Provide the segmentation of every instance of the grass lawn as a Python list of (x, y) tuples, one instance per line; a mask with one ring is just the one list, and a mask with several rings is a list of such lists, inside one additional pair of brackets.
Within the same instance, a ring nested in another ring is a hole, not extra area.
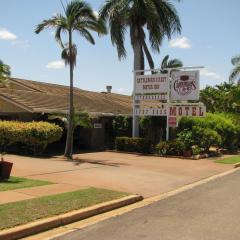
[(55, 195), (17, 202), (4, 204), (0, 204), (0, 230), (24, 224), (40, 219), (57, 215), (79, 209), (88, 207), (93, 205), (120, 198), (128, 195), (129, 194), (109, 190), (93, 188), (84, 189), (72, 192)]
[(11, 178), (5, 181), (1, 181), (0, 184), (0, 191), (6, 191), (11, 190), (24, 188), (28, 188), (33, 187), (46, 185), (50, 184), (54, 184), (53, 183), (45, 181), (37, 180), (22, 178), (15, 177), (11, 177)]
[(240, 156), (233, 156), (235, 157), (231, 157), (223, 159), (218, 160), (214, 161), (217, 163), (228, 164), (235, 164), (240, 162)]

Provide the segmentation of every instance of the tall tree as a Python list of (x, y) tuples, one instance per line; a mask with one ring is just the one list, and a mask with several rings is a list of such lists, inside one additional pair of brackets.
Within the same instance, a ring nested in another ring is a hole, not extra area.
[(144, 69), (144, 53), (149, 61), (150, 68), (154, 68), (152, 57), (146, 43), (146, 29), (149, 37), (149, 42), (153, 51), (158, 52), (160, 51), (160, 46), (165, 35), (170, 39), (173, 33), (176, 32), (180, 33), (181, 29), (180, 19), (179, 18), (176, 9), (171, 2), (164, 0), (107, 0), (100, 11), (100, 15), (103, 20), (109, 22), (110, 32), (111, 38), (113, 45), (116, 45), (119, 59), (125, 58), (127, 53), (124, 45), (125, 35), (129, 28), (130, 38), (134, 53), (134, 70), (139, 70)]
[(170, 59), (169, 61), (169, 57), (171, 56), (167, 55), (163, 58), (160, 68), (162, 73), (163, 71), (164, 73), (165, 69), (174, 68), (179, 68), (183, 66), (183, 62), (181, 60), (177, 59)]
[(240, 55), (236, 55), (238, 56), (233, 57), (231, 63), (232, 61), (232, 63), (234, 67), (230, 75), (229, 79), (230, 83), (233, 83), (237, 78), (239, 84), (240, 82)]
[(11, 74), (10, 68), (11, 67), (5, 64), (4, 63), (1, 59), (0, 61), (0, 84), (4, 84), (4, 86), (7, 82), (7, 81)]
[[(181, 33), (181, 26), (179, 17), (175, 8), (169, 0), (106, 0), (100, 11), (100, 17), (109, 24), (111, 39), (112, 42), (117, 48), (119, 60), (125, 58), (127, 54), (124, 43), (127, 30), (129, 30), (130, 38), (134, 54), (134, 70), (140, 70), (144, 69), (144, 54), (146, 55), (150, 68), (154, 70), (154, 63), (146, 42), (146, 35), (148, 35), (149, 41), (151, 48), (154, 52), (160, 52), (160, 47), (163, 39), (166, 35), (169, 40), (174, 32)], [(133, 120), (134, 124), (133, 131), (133, 136), (139, 136), (138, 119), (135, 115)]]
[[(68, 158), (68, 159), (72, 159), (72, 154), (73, 148), (72, 144), (73, 132), (74, 105), (73, 84), (73, 76), (74, 68), (76, 65), (77, 49), (77, 45), (73, 41), (73, 33), (76, 32), (86, 39), (86, 40), (92, 44), (95, 44), (94, 38), (89, 30), (96, 32), (99, 34), (106, 34), (106, 29), (104, 24), (96, 15), (89, 4), (84, 1), (80, 0), (73, 0), (65, 6), (63, 4), (64, 14), (57, 14), (51, 18), (43, 21), (37, 26), (35, 31), (37, 34), (44, 30), (44, 29), (51, 28), (55, 29), (55, 38), (58, 43), (62, 49), (62, 53), (61, 56), (64, 61), (66, 65), (69, 65), (70, 73), (70, 80), (69, 103), (69, 107), (67, 135), (66, 143), (65, 152), (64, 156)], [(62, 40), (62, 33), (68, 34), (68, 42), (64, 44)]]

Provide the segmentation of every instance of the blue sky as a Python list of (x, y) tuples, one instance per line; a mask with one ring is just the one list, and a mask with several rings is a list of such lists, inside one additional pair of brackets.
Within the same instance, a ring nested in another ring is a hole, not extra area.
[[(175, 3), (181, 19), (182, 25), (182, 34), (179, 36), (174, 36), (172, 42), (164, 41), (159, 55), (154, 55), (155, 65), (159, 66), (162, 58), (167, 54), (170, 54), (171, 58), (179, 58), (183, 61), (185, 66), (205, 66), (206, 68), (202, 71), (201, 78), (201, 86), (218, 84), (227, 79), (232, 67), (230, 60), (233, 55), (240, 53), (240, 42), (239, 19), (240, 0), (184, 0), (180, 3)], [(1, 0), (0, 17), (0, 58), (12, 67), (12, 76), (16, 77), (45, 82), (68, 85), (69, 79), (69, 71), (59, 63), (61, 50), (56, 43), (51, 30), (43, 32), (39, 36), (34, 33), (35, 26), (42, 20), (50, 17), (54, 14), (62, 11), (60, 0)], [(112, 45), (109, 36), (98, 38), (96, 35), (96, 46), (91, 45), (76, 35), (75, 40), (78, 46), (78, 62), (74, 78), (75, 86), (88, 90), (99, 91), (104, 90), (106, 85), (112, 85), (114, 92), (130, 94), (132, 90), (133, 81), (132, 77), (133, 55), (128, 36), (126, 38), (126, 46), (128, 54), (127, 59), (119, 62), (116, 50)], [(89, 0), (89, 2), (96, 11), (103, 4), (104, 0)]]

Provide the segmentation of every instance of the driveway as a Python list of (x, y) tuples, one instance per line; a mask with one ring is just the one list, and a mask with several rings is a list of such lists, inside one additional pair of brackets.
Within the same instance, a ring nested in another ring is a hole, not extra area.
[(6, 156), (7, 160), (14, 162), (13, 175), (21, 177), (26, 177), (36, 179), (40, 179), (81, 188), (91, 186), (110, 189), (143, 195), (144, 197), (148, 197), (160, 194), (160, 193), (167, 192), (182, 186), (199, 180), (225, 171), (232, 168), (232, 165), (217, 164), (212, 160), (208, 159), (200, 160), (189, 160), (174, 158), (166, 158), (150, 156), (144, 156), (132, 154), (127, 154), (111, 152), (97, 152), (93, 153), (85, 153), (73, 156), (79, 161), (70, 162), (65, 160), (61, 157), (43, 158), (36, 158), (11, 155)]

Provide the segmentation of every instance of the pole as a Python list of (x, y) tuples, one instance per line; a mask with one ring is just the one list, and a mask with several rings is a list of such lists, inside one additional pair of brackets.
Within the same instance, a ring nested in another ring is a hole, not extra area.
[[(169, 106), (171, 95), (170, 97), (171, 91), (171, 70), (168, 70), (168, 81), (169, 79), (168, 84), (169, 84), (168, 87), (168, 95), (167, 104), (167, 108), (169, 109), (168, 105)], [(167, 112), (167, 116), (166, 121), (167, 119), (166, 128), (166, 141), (169, 141), (169, 112)]]
[(166, 141), (169, 141), (169, 117), (167, 114), (167, 122), (166, 127), (167, 125), (166, 130)]
[(133, 79), (133, 117), (132, 122), (133, 120), (132, 127), (132, 137), (139, 137), (139, 126), (138, 117), (136, 116), (135, 109), (136, 109), (135, 106), (136, 105), (135, 98), (136, 81), (136, 75), (137, 75), (135, 71), (134, 70)]

